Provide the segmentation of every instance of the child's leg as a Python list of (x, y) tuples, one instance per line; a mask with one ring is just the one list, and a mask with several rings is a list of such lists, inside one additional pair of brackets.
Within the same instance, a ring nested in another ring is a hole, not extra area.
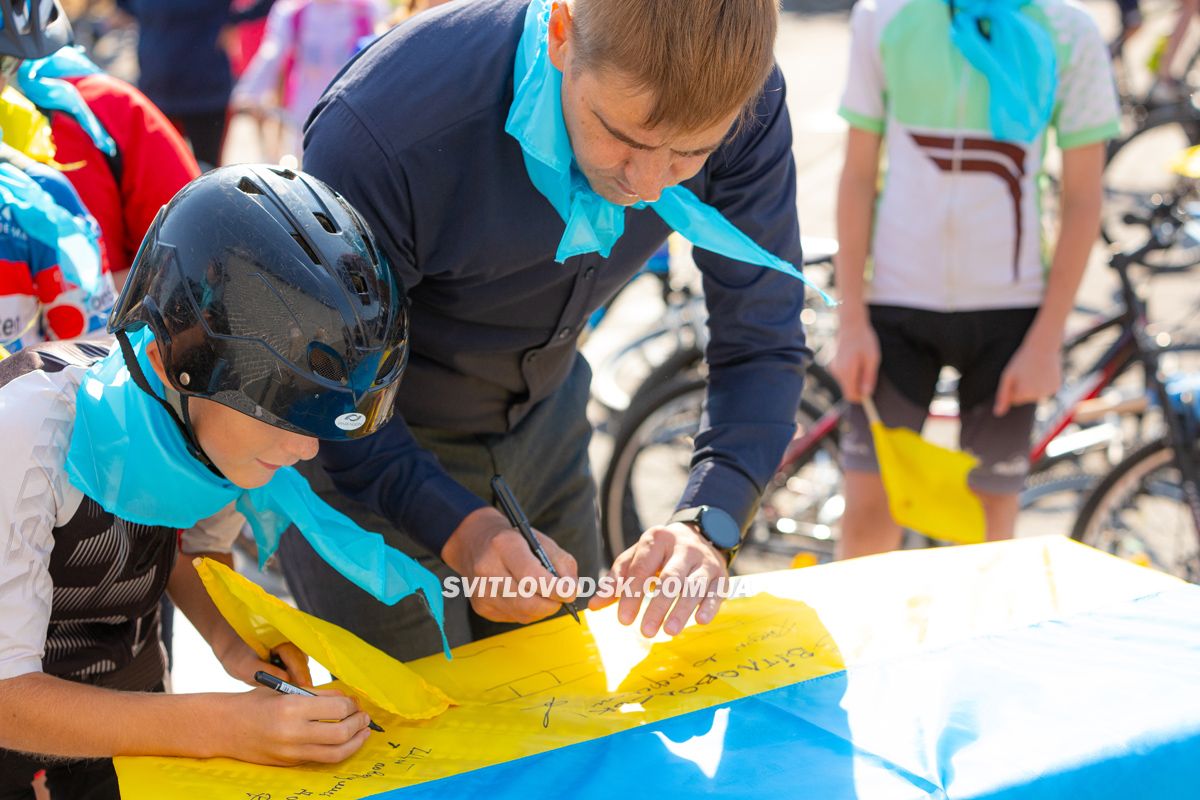
[(969, 482), (984, 507), (988, 540), (1013, 538), (1019, 508), (1019, 495), (1029, 468), (1029, 449), (1037, 404), (1028, 404), (1011, 408), (1002, 418), (993, 414), (994, 399), (1001, 375), (1023, 340), (1036, 314), (1037, 309), (1007, 309), (970, 312), (963, 316), (973, 334), (973, 346), (959, 356), (955, 365), (961, 373), (959, 388), (961, 423), (960, 446), (980, 459), (980, 465), (969, 475)]
[(842, 521), (841, 537), (836, 555), (838, 560), (900, 549), (902, 530), (891, 517), (883, 484), (879, 472), (847, 470), (844, 475), (845, 483), (844, 489), (846, 506)]
[[(837, 555), (839, 559), (897, 550), (901, 546), (902, 529), (892, 518), (879, 470), (869, 423), (861, 406), (851, 406), (841, 441), (844, 476), (844, 493), (846, 506), (842, 521), (841, 536)], [(873, 400), (883, 422), (887, 427), (903, 427), (920, 432), (928, 409), (911, 401), (897, 390), (888, 378), (880, 374)]]

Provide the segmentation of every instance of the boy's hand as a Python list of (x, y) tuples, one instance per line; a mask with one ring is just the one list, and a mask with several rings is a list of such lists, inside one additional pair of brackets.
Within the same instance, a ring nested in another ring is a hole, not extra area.
[(995, 399), (993, 413), (997, 417), (1003, 417), (1014, 406), (1037, 402), (1056, 393), (1061, 386), (1062, 376), (1062, 358), (1061, 337), (1039, 337), (1034, 335), (1027, 337), (1010, 361), (1001, 376)]
[(231, 676), (252, 686), (260, 686), (254, 679), (254, 673), (261, 670), (298, 686), (310, 687), (312, 682), (307, 655), (292, 643), (286, 642), (273, 649), (272, 654), (278, 656), (284, 665), (284, 669), (259, 658), (254, 650), (239, 638), (230, 642), (218, 653), (214, 651), (227, 673)]
[(217, 707), (219, 716), (210, 726), (212, 732), (220, 731), (218, 754), (254, 763), (277, 766), (290, 766), (307, 762), (340, 763), (360, 749), (370, 735), (368, 715), (359, 709), (354, 699), (333, 691), (316, 690), (317, 698), (283, 694), (264, 688), (241, 694), (213, 695), (221, 699)]
[(846, 399), (853, 403), (861, 403), (864, 397), (870, 397), (874, 395), (880, 361), (880, 349), (877, 336), (866, 318), (849, 318), (843, 317), (840, 321), (835, 354), (829, 366), (830, 372), (840, 384)]

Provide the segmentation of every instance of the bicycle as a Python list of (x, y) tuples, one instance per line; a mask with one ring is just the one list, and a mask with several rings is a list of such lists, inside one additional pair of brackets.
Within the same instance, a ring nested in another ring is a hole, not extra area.
[[(1170, 246), (1179, 228), (1142, 221), (1151, 236), (1143, 246), (1129, 252), (1113, 252), (1109, 264), (1121, 279), (1122, 307), (1096, 320), (1064, 343), (1064, 352), (1071, 360), (1112, 331), (1117, 336), (1077, 379), (1066, 384), (1039, 420), (1030, 457), (1034, 477), (1026, 505), (1059, 491), (1084, 492), (1094, 483), (1094, 476), (1079, 466), (1086, 455), (1113, 450), (1127, 438), (1121, 428), (1105, 419), (1117, 412), (1136, 423), (1133, 439), (1142, 433), (1148, 404), (1141, 402), (1110, 403), (1100, 395), (1135, 365), (1144, 362), (1146, 309), (1133, 285), (1129, 270), (1143, 261), (1152, 249)], [(691, 438), (698, 426), (706, 387), (702, 371), (656, 376), (652, 389), (638, 394), (624, 417), (601, 486), (601, 521), (605, 542), (612, 552), (620, 553), (640, 535), (647, 520), (666, 519), (687, 475), (691, 453)], [(775, 555), (803, 554), (822, 561), (832, 558), (843, 505), (837, 431), (848, 408), (834, 379), (814, 364), (797, 413), (797, 430), (764, 494), (763, 502), (748, 532), (742, 558), (757, 551)], [(1200, 351), (1200, 344), (1182, 341), (1158, 349), (1180, 353)], [(944, 405), (932, 417), (956, 417), (956, 409)], [(1054, 468), (1070, 467), (1070, 475), (1055, 474)], [(943, 396), (952, 386), (941, 386)]]
[[(655, 281), (664, 308), (660, 323), (629, 341), (594, 364), (591, 396), (610, 418), (618, 417), (629, 408), (634, 390), (642, 391), (701, 362), (708, 337), (706, 325), (707, 311), (703, 297), (689, 281), (672, 282), (671, 261), (687, 260), (682, 247), (677, 245), (669, 258), (660, 251), (616, 296), (589, 319), (585, 335), (589, 335), (602, 323), (617, 300), (645, 276)], [(832, 276), (832, 260), (837, 251), (837, 240), (815, 237), (802, 237), (803, 263), (806, 276), (820, 285), (830, 285)], [(806, 306), (800, 318), (809, 331), (810, 345), (815, 350), (831, 338), (832, 327), (828, 323), (832, 318), (816, 293), (806, 293)]]
[(1169, 422), (1167, 434), (1147, 443), (1118, 463), (1085, 500), (1071, 533), (1072, 538), (1122, 558), (1150, 566), (1194, 583), (1200, 582), (1200, 452), (1196, 451), (1200, 436), (1200, 380), (1193, 374), (1177, 382), (1161, 381), (1155, 392)]

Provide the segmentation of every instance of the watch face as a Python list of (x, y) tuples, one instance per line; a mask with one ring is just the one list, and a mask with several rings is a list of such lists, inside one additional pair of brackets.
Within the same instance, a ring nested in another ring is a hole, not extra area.
[(700, 525), (706, 537), (717, 547), (722, 550), (731, 550), (739, 545), (741, 538), (741, 532), (739, 526), (729, 514), (720, 509), (712, 507), (704, 507), (699, 519)]

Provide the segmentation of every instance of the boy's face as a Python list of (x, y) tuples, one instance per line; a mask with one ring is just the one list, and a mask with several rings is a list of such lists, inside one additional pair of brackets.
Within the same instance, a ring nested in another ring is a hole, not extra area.
[(694, 176), (727, 135), (738, 115), (736, 111), (718, 123), (699, 131), (681, 132), (643, 126), (655, 99), (651, 91), (636, 86), (626, 77), (611, 69), (581, 69), (573, 63), (570, 14), (564, 3), (558, 3), (551, 14), (549, 52), (552, 63), (563, 72), (562, 102), (564, 118), (576, 162), (594, 191), (608, 201), (621, 205), (657, 200), (664, 189)]
[[(193, 397), (188, 399), (188, 411), (196, 438), (202, 450), (227, 479), (243, 489), (257, 488), (268, 483), (279, 468), (316, 457), (320, 440), (275, 427), (214, 401)], [(160, 380), (166, 383), (166, 376), (156, 342), (151, 342), (146, 352)]]
[(268, 483), (279, 469), (317, 456), (320, 440), (275, 427), (216, 402), (194, 397), (188, 400), (188, 408), (196, 438), (202, 450), (225, 477), (243, 489), (257, 488)]

